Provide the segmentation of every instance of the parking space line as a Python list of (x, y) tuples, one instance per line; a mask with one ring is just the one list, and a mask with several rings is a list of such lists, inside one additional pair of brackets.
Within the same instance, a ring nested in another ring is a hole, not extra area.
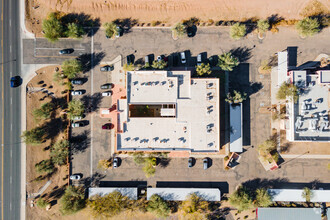
[(35, 56), (33, 57), (40, 58), (76, 58), (79, 56)]
[[(61, 50), (64, 48), (34, 48), (37, 50)], [(84, 48), (72, 48), (75, 50), (87, 50)]]

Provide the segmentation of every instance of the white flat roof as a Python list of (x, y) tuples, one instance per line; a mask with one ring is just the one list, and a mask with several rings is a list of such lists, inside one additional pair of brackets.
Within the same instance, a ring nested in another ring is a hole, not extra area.
[(330, 83), (330, 70), (323, 70), (319, 71), (320, 73), (320, 82), (323, 83)]
[(147, 200), (149, 200), (152, 195), (155, 194), (159, 195), (161, 197), (165, 200), (170, 201), (181, 201), (186, 200), (189, 195), (194, 193), (206, 201), (220, 201), (221, 199), (220, 190), (216, 188), (147, 188)]
[(284, 207), (278, 208), (273, 207), (271, 208), (258, 208), (257, 211), (257, 219), (260, 220), (317, 220), (321, 220), (321, 208), (288, 208)]
[(127, 196), (129, 198), (133, 200), (137, 200), (138, 196), (138, 188), (132, 187), (119, 188), (115, 187), (100, 187), (96, 188), (90, 188), (88, 189), (89, 191), (88, 195), (90, 199), (93, 196), (98, 195), (103, 196), (113, 192), (116, 191), (120, 192), (123, 196)]
[[(302, 197), (302, 194), (304, 190), (300, 189), (268, 189), (268, 193), (272, 196), (272, 201), (277, 201), (296, 202), (306, 202), (306, 199)], [(330, 190), (311, 190), (311, 194), (312, 194), (311, 198), (311, 202), (330, 202)]]
[(242, 145), (243, 147), (242, 138), (242, 103), (238, 104), (231, 104), (230, 107), (230, 152), (242, 152), (243, 150)]
[(288, 52), (286, 51), (282, 52), (278, 52), (278, 86), (280, 86), (284, 81), (285, 83), (287, 79), (288, 63)]
[[(129, 100), (127, 104), (146, 104), (150, 105), (167, 104), (175, 104), (175, 109), (160, 109), (161, 116), (170, 116), (174, 115), (177, 117), (129, 117), (125, 119), (120, 116), (120, 121), (127, 121), (124, 132), (117, 134), (117, 150), (146, 150), (150, 149), (161, 150), (174, 150), (205, 151), (212, 152), (219, 151), (220, 141), (219, 132), (220, 128), (219, 115), (219, 79), (215, 78), (206, 78), (190, 79), (190, 71), (177, 71), (173, 72), (159, 71), (137, 71), (135, 72), (130, 72), (127, 81), (128, 95)], [(147, 81), (148, 85), (143, 84), (143, 87), (140, 83), (146, 83)]]

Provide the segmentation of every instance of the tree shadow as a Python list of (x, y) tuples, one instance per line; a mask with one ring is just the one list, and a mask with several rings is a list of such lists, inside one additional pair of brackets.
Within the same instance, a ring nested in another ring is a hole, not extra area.
[(103, 178), (105, 178), (106, 175), (98, 173), (98, 172), (95, 173), (91, 176), (93, 177), (87, 177), (80, 180), (79, 183), (84, 184), (85, 188), (90, 187), (98, 186), (100, 182)]
[(251, 190), (252, 191), (254, 191), (259, 188), (267, 188), (265, 189), (272, 188), (278, 188), (282, 186), (285, 184), (289, 183), (288, 179), (286, 178), (267, 179), (263, 179), (257, 178), (255, 179), (249, 180), (243, 183), (242, 182), (242, 186), (247, 188)]
[(255, 18), (249, 18), (249, 19), (241, 23), (246, 25), (246, 35), (247, 35), (252, 32), (257, 28), (257, 22), (256, 24), (257, 19)]
[(131, 31), (131, 27), (137, 24), (139, 20), (130, 18), (125, 18), (123, 19), (118, 19), (114, 20), (114, 23), (120, 27), (123, 31), (123, 33), (129, 33)]
[(319, 29), (320, 27), (320, 31), (329, 26), (330, 22), (329, 23), (330, 19), (330, 14), (322, 13), (318, 13), (320, 14), (316, 14), (311, 16), (308, 16), (313, 19), (317, 19), (318, 20), (320, 24)]
[(277, 14), (273, 14), (266, 19), (268, 20), (271, 27), (275, 26), (277, 24), (281, 21), (285, 19)]
[(159, 158), (159, 166), (163, 168), (165, 168), (170, 164), (168, 163), (172, 160), (169, 158)]
[(105, 53), (103, 52), (95, 53), (89, 54), (88, 53), (80, 55), (77, 59), (80, 60), (83, 66), (82, 68), (83, 73), (85, 73), (89, 71), (95, 67), (95, 66), (99, 65), (102, 60), (105, 56)]
[(89, 28), (87, 29), (93, 28), (93, 31), (87, 30), (89, 31), (86, 31), (88, 37), (90, 37), (94, 35), (98, 30), (100, 26), (100, 19), (98, 18), (92, 18), (91, 15), (90, 15), (83, 13), (70, 13), (61, 17), (61, 22), (65, 25), (69, 24), (70, 23), (76, 23), (84, 28)]
[(52, 102), (55, 106), (55, 108), (66, 109), (67, 107), (67, 100), (66, 96), (61, 96), (63, 97), (52, 97), (51, 104)]
[(83, 152), (88, 148), (90, 144), (90, 140), (89, 135), (90, 131), (88, 130), (84, 130), (83, 133), (79, 134), (80, 135), (72, 136), (70, 139), (71, 155), (74, 154), (81, 152)]
[(88, 113), (94, 112), (98, 110), (103, 97), (101, 94), (102, 93), (94, 93), (93, 95), (89, 95), (89, 94), (82, 97), (81, 100), (85, 107), (85, 111)]
[(238, 48), (230, 50), (230, 53), (235, 56), (239, 59), (240, 63), (243, 63), (247, 61), (251, 58), (251, 52), (252, 48), (242, 47), (238, 47)]
[(66, 188), (66, 184), (64, 185), (63, 185), (59, 188), (54, 188), (52, 192), (49, 193), (48, 198), (49, 199), (53, 199), (57, 200), (57, 199), (61, 198), (64, 193)]
[(62, 132), (66, 129), (68, 124), (67, 120), (63, 120), (62, 118), (54, 118), (49, 121), (45, 122), (42, 126), (42, 130), (43, 128), (45, 132), (45, 138), (43, 139), (51, 139), (52, 141)]

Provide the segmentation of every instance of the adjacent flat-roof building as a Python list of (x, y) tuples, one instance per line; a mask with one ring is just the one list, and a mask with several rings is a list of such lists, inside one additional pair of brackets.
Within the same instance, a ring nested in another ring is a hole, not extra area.
[(242, 124), (243, 120), (242, 111), (242, 103), (238, 103), (240, 104), (231, 104), (230, 107), (230, 152), (243, 152), (243, 129)]
[(199, 152), (218, 152), (220, 144), (219, 141), (220, 137), (219, 130), (219, 79), (215, 78), (204, 78), (190, 79), (191, 71), (132, 71), (127, 73), (126, 83), (127, 93), (127, 98), (121, 100), (118, 104), (119, 115), (118, 122), (119, 131), (117, 134), (117, 150), (153, 150), (157, 151), (162, 150), (168, 151), (177, 150), (183, 150)]
[(127, 196), (129, 198), (133, 200), (137, 200), (138, 196), (138, 188), (134, 187), (98, 187), (96, 188), (89, 188), (88, 191), (88, 197), (90, 198), (97, 195), (102, 196), (104, 196), (108, 194), (116, 191), (120, 192), (123, 196)]
[(321, 208), (258, 208), (256, 212), (258, 220), (310, 220), (320, 220), (322, 219), (321, 214)]
[[(303, 189), (268, 189), (268, 192), (274, 202), (306, 202), (306, 199), (302, 196), (304, 191)], [(311, 190), (311, 196), (310, 201), (313, 202), (330, 202), (330, 190)]]
[(147, 200), (149, 200), (152, 195), (156, 194), (163, 198), (164, 200), (171, 201), (185, 201), (190, 194), (195, 194), (200, 197), (206, 201), (220, 201), (221, 199), (220, 190), (217, 188), (147, 188)]

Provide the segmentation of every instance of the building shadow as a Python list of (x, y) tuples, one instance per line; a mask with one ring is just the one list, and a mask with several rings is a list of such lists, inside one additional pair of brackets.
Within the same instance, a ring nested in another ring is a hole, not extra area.
[(221, 193), (221, 195), (229, 192), (229, 187), (228, 182), (195, 182), (191, 181), (187, 182), (179, 182), (161, 181), (157, 181), (156, 187), (160, 187), (167, 188), (165, 187), (172, 188), (216, 188), (220, 189)]
[(297, 51), (298, 47), (287, 47), (288, 57), (288, 66), (289, 70), (291, 69), (295, 69), (297, 65)]
[(134, 187), (143, 186), (147, 186), (147, 181), (133, 180), (131, 181), (100, 181), (99, 187)]
[(244, 47), (238, 47), (238, 48), (230, 50), (230, 53), (239, 59), (240, 63), (242, 63), (246, 62), (252, 57), (251, 52), (252, 48)]

